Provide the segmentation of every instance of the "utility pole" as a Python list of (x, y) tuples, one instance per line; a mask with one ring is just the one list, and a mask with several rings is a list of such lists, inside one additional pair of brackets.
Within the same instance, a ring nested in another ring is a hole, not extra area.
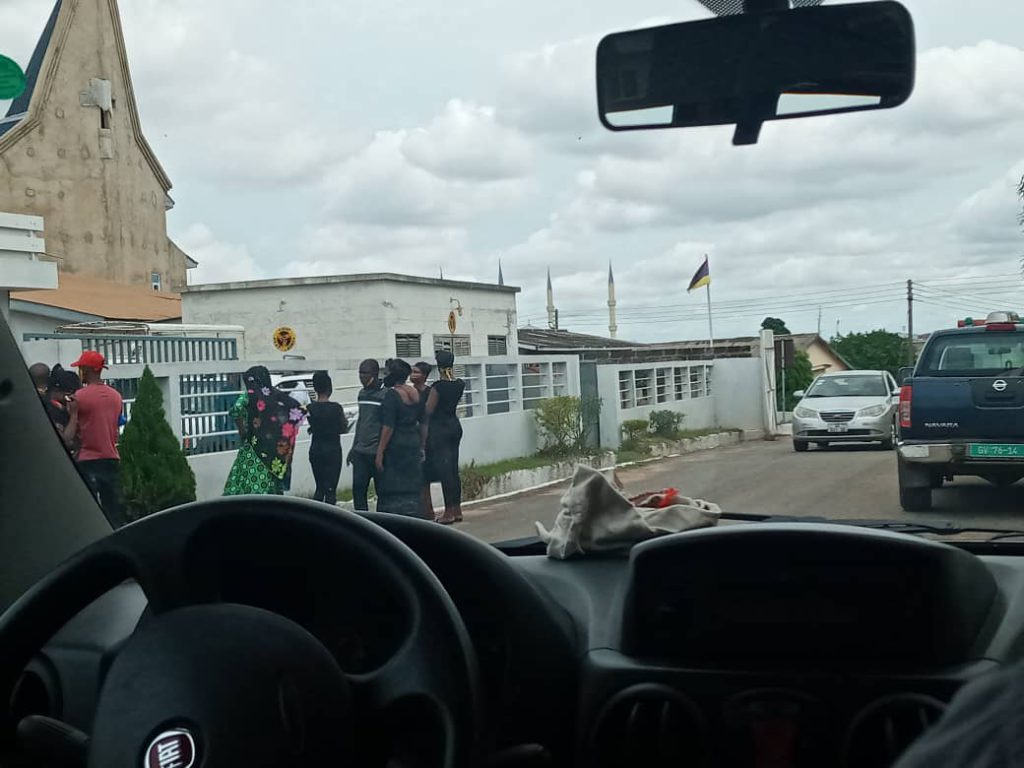
[(913, 365), (915, 361), (913, 321), (913, 283), (912, 279), (907, 279), (907, 323), (908, 345), (908, 361), (909, 365)]
[(817, 335), (820, 337), (821, 334), (822, 308), (820, 304), (818, 308), (817, 327)]

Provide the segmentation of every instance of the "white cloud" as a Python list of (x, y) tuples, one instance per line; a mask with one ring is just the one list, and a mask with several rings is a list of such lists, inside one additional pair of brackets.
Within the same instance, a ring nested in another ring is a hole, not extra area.
[(323, 226), (313, 232), (305, 252), (282, 267), (283, 274), (293, 275), (342, 274), (378, 272), (398, 272), (437, 277), (439, 268), (444, 268), (446, 276), (451, 276), (460, 264), (468, 258), (467, 231), (458, 227), (427, 227), (407, 226), (385, 227), (361, 224), (340, 223)]
[(189, 284), (225, 282), (259, 279), (272, 276), (259, 266), (246, 245), (219, 240), (206, 224), (198, 223), (190, 226), (177, 237), (176, 241), (186, 253), (198, 262), (199, 266), (189, 271)]
[(402, 154), (410, 163), (440, 178), (470, 181), (492, 181), (522, 177), (530, 170), (531, 148), (526, 139), (515, 131), (496, 122), (494, 107), (483, 107), (453, 99), (445, 106), (444, 110), (425, 127), (411, 130), (404, 135), (400, 147)]
[[(465, 173), (451, 177), (442, 177), (409, 161), (405, 151), (409, 131), (379, 131), (369, 145), (327, 174), (324, 184), (327, 212), (337, 220), (385, 226), (438, 226), (469, 222), (479, 214), (515, 203), (528, 190), (528, 182), (522, 179), (466, 180)], [(437, 162), (435, 170), (439, 173), (445, 162)]]

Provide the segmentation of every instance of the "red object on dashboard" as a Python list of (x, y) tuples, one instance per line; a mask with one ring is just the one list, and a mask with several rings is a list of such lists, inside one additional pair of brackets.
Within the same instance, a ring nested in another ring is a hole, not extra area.
[(655, 492), (644, 492), (628, 499), (635, 507), (654, 508), (664, 508), (677, 503), (679, 495), (678, 489), (674, 488), (669, 488)]

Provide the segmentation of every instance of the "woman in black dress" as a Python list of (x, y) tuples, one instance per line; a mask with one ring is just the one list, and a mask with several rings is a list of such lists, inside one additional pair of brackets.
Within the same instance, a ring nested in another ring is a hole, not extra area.
[(440, 378), (431, 387), (426, 407), (429, 430), (427, 441), (427, 476), (429, 480), (441, 482), (445, 506), (444, 513), (435, 519), (439, 523), (450, 524), (462, 521), (461, 498), (462, 489), (459, 473), (459, 449), (463, 431), (456, 412), (457, 407), (465, 391), (465, 381), (455, 378), (453, 370), (454, 356), (450, 351), (440, 350), (435, 354)]
[[(433, 366), (425, 361), (419, 361), (412, 366), (410, 377), (410, 384), (419, 392), (421, 401), (425, 406), (428, 401), (431, 385), (426, 382), (433, 370)], [(430, 477), (429, 458), (424, 459), (421, 492), (421, 515), (426, 519), (434, 519), (433, 507), (430, 486), (437, 479)]]
[(330, 400), (333, 389), (331, 377), (325, 371), (317, 371), (313, 377), (313, 385), (317, 398), (307, 406), (307, 417), (312, 440), (309, 452), (309, 457), (316, 486), (313, 499), (333, 505), (337, 503), (336, 493), (342, 465), (342, 452), (340, 436), (348, 432), (348, 423), (342, 406)]
[(424, 419), (424, 404), (418, 391), (407, 382), (412, 369), (405, 360), (396, 359), (388, 362), (384, 384), (387, 389), (381, 407), (381, 435), (376, 457), (376, 465), (379, 475), (377, 511), (422, 518), (420, 498), (422, 479), (422, 466), (426, 427)]

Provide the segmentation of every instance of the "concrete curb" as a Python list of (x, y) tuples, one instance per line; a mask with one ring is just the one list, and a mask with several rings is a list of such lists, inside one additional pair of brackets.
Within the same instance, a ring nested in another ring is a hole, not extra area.
[(741, 432), (721, 432), (694, 438), (689, 438), (681, 441), (660, 443), (651, 447), (652, 457), (630, 462), (615, 463), (615, 453), (610, 451), (575, 461), (562, 462), (528, 470), (516, 470), (491, 479), (485, 484), (482, 497), (463, 502), (462, 507), (470, 507), (553, 486), (570, 479), (576, 466), (582, 464), (601, 470), (642, 465), (687, 454), (735, 445), (751, 438)]

